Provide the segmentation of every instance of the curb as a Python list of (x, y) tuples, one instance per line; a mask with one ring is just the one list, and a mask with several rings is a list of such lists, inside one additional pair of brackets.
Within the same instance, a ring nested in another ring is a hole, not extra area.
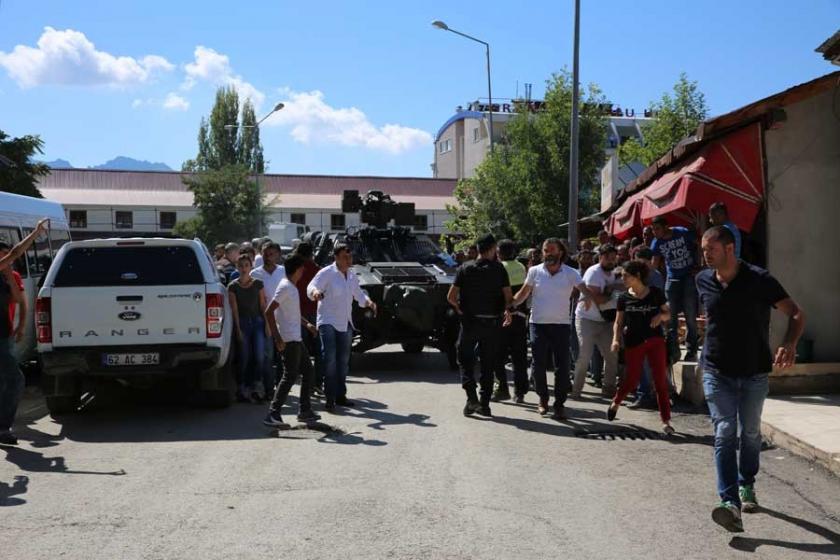
[(840, 477), (840, 454), (836, 453), (830, 453), (820, 449), (778, 428), (767, 422), (762, 421), (761, 428), (762, 435), (773, 444), (779, 447), (789, 451), (810, 461), (815, 462), (822, 466), (836, 476)]

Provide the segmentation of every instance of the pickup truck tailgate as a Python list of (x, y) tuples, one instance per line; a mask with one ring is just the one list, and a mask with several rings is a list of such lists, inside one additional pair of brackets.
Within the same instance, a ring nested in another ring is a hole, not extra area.
[(206, 307), (204, 286), (186, 285), (174, 286), (144, 286), (142, 290), (130, 287), (66, 288), (52, 288), (53, 347), (62, 347), (188, 343), (204, 343), (206, 338)]

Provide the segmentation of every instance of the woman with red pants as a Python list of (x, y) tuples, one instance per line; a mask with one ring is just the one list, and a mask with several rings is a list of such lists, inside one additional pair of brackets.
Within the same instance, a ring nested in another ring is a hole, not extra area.
[(670, 318), (670, 312), (665, 295), (659, 288), (647, 286), (645, 282), (649, 269), (645, 263), (638, 261), (631, 261), (624, 268), (622, 274), (623, 281), (628, 290), (619, 296), (612, 345), (612, 352), (619, 352), (623, 336), (624, 344), (625, 378), (608, 409), (607, 414), (608, 421), (614, 420), (620, 405), (627, 395), (638, 386), (642, 372), (644, 360), (647, 359), (651, 370), (657, 395), (658, 406), (665, 433), (670, 435), (675, 431), (670, 422), (670, 403), (666, 367), (666, 348), (663, 325), (667, 325)]

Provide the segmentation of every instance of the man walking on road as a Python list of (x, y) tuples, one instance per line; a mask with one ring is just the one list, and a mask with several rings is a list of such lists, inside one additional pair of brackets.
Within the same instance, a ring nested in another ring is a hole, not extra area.
[(694, 232), (684, 227), (670, 227), (664, 215), (653, 219), (652, 225), (655, 238), (651, 247), (654, 255), (653, 267), (658, 270), (663, 260), (666, 268), (666, 294), (671, 312), (671, 318), (669, 324), (669, 348), (678, 348), (678, 315), (681, 311), (685, 315), (686, 329), (686, 343), (687, 351), (683, 361), (696, 362), (698, 345), (697, 322), (698, 305), (697, 298), (697, 290), (694, 277), (696, 245)]
[(325, 380), (326, 410), (332, 412), (338, 406), (350, 407), (354, 404), (346, 398), (346, 378), (348, 374), (353, 333), (352, 314), (352, 304), (354, 299), (363, 307), (370, 307), (375, 316), (377, 312), (376, 304), (362, 291), (357, 277), (351, 269), (352, 263), (352, 255), (347, 245), (338, 242), (333, 249), (335, 263), (320, 270), (307, 287), (307, 294), (310, 299), (318, 302), (317, 313), (317, 327), (321, 344)]
[[(501, 337), (496, 369), (496, 379), (498, 386), (493, 395), (493, 401), (507, 400), (511, 398), (508, 385), (506, 363), (509, 356), (513, 365), (515, 402), (520, 403), (524, 402), (524, 396), (529, 390), (527, 363), (527, 328), (528, 310), (525, 302), (511, 312), (511, 321), (505, 324), (501, 330)], [(512, 291), (518, 291), (524, 283), (527, 272), (525, 266), (516, 259), (516, 245), (512, 240), (506, 239), (499, 243), (498, 251), (501, 262), (507, 273)]]
[[(593, 350), (597, 348), (603, 358), (604, 368), (602, 394), (610, 399), (615, 394), (617, 374), (617, 354), (611, 351), (613, 322), (615, 318), (617, 301), (617, 291), (623, 290), (623, 284), (615, 275), (617, 252), (613, 245), (607, 244), (598, 247), (599, 262), (587, 270), (581, 279), (591, 294), (591, 301), (581, 301), (576, 308), (576, 327), (579, 343), (579, 354), (575, 364), (573, 398), (579, 398), (582, 391), (588, 366), (592, 357)], [(595, 370), (594, 375), (598, 378), (601, 372)]]
[(564, 264), (567, 257), (564, 244), (557, 238), (547, 238), (543, 244), (543, 263), (529, 269), (525, 282), (512, 301), (513, 306), (521, 305), (532, 294), (530, 328), (533, 362), (533, 376), (540, 401), (538, 411), (542, 416), (549, 412), (549, 398), (546, 371), (552, 356), (555, 360), (554, 393), (555, 397), (553, 419), (564, 419), (564, 404), (568, 395), (570, 383), (569, 369), (570, 363), (571, 299), (574, 289), (578, 288), (585, 297), (589, 297), (589, 293), (578, 271)]
[(298, 255), (293, 255), (285, 261), (286, 278), (282, 279), (277, 288), (273, 300), (268, 306), (264, 313), (276, 350), (282, 357), (284, 366), (282, 379), (277, 386), (264, 425), (281, 428), (289, 426), (282, 419), (281, 410), (292, 387), (300, 374), (301, 380), (298, 420), (304, 422), (312, 422), (321, 418), (311, 410), (310, 393), (314, 378), (312, 365), (307, 348), (302, 339), (301, 326), (315, 331), (315, 326), (301, 317), (299, 293), (296, 284), (304, 272), (304, 258)]
[[(448, 293), (448, 301), (460, 316), (461, 326), (457, 344), (458, 360), (461, 370), (461, 381), (468, 398), (463, 413), (466, 417), (476, 412), (483, 416), (492, 416), (489, 404), (493, 388), (493, 372), (497, 365), (503, 315), (512, 298), (509, 279), (504, 267), (496, 258), (496, 240), (490, 233), (478, 239), (478, 259), (463, 264), (458, 270), (455, 279)], [(480, 400), (478, 395), (474, 372), (477, 346), (480, 357)]]
[[(768, 376), (774, 365), (784, 368), (794, 364), (796, 344), (804, 329), (804, 314), (778, 281), (765, 270), (739, 260), (735, 255), (735, 238), (726, 226), (715, 226), (706, 231), (702, 239), (703, 256), (709, 267), (697, 275), (697, 286), (707, 319), (702, 361), (704, 391), (715, 428), (715, 457), (718, 491), (721, 502), (712, 512), (713, 520), (731, 532), (743, 532), (741, 512), (755, 512), (759, 508), (753, 486), (758, 472), (761, 446), (760, 426), (763, 403), (768, 391)], [(770, 307), (774, 307), (789, 317), (787, 331), (774, 359), (769, 346)]]

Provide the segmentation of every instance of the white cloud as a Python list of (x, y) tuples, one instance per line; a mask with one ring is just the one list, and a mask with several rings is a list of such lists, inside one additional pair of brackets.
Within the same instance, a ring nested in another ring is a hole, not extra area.
[(317, 142), (367, 148), (396, 154), (431, 144), (433, 139), (431, 135), (425, 131), (396, 124), (386, 124), (380, 127), (375, 126), (362, 111), (354, 107), (346, 108), (336, 108), (329, 105), (324, 101), (324, 94), (317, 90), (309, 92), (294, 92), (287, 89), (282, 89), (290, 97), (285, 103), (285, 108), (269, 117), (265, 124), (291, 127), (291, 135), (298, 142), (308, 144)]
[(185, 111), (189, 109), (190, 105), (189, 101), (182, 97), (176, 94), (171, 92), (167, 96), (163, 102), (163, 108), (173, 110), (178, 110)]
[(127, 56), (117, 56), (96, 49), (95, 45), (81, 32), (70, 29), (62, 30), (46, 27), (35, 48), (18, 44), (11, 53), (0, 52), (0, 64), (20, 87), (27, 88), (48, 84), (129, 86), (149, 81), (155, 73), (173, 70), (174, 66), (161, 56), (151, 55), (138, 59)]
[(194, 61), (186, 64), (184, 68), (187, 77), (182, 86), (183, 90), (189, 90), (199, 81), (205, 81), (217, 85), (228, 85), (234, 87), (242, 100), (250, 98), (255, 107), (259, 107), (265, 100), (265, 95), (251, 84), (247, 82), (240, 76), (235, 74), (230, 64), (229, 57), (210, 48), (199, 45), (194, 52)]

